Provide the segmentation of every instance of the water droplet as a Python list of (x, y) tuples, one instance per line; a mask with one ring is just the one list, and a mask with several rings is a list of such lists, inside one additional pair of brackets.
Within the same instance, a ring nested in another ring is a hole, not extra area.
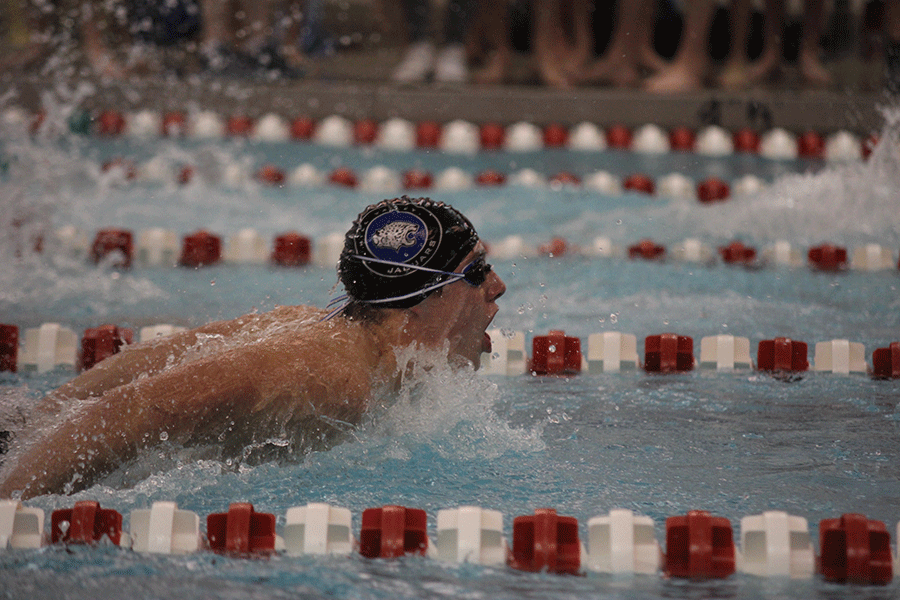
[(216, 284), (216, 280), (214, 279), (210, 281), (210, 285), (213, 286), (217, 285)]
[(162, 431), (159, 435), (159, 439), (164, 442), (168, 440), (168, 434), (166, 431)]
[(552, 353), (555, 352), (556, 352), (556, 346), (552, 344), (548, 346), (548, 351)]
[(613, 323), (617, 323), (618, 319), (618, 317), (616, 313), (611, 313), (610, 316), (610, 322)]

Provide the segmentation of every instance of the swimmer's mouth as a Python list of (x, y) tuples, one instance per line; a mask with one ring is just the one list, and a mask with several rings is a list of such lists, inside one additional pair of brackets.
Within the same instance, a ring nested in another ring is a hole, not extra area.
[(485, 331), (483, 335), (482, 346), (482, 352), (490, 354), (492, 351), (492, 344), (490, 336), (487, 332), (487, 328), (489, 327), (492, 322), (495, 315), (496, 315), (496, 310), (485, 327)]

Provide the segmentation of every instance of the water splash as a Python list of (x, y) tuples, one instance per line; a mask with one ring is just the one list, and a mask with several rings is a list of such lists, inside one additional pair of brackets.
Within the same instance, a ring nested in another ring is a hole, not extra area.
[(391, 445), (393, 453), (402, 458), (421, 444), (431, 445), (440, 456), (470, 459), (490, 459), (511, 451), (516, 453), (542, 451), (544, 447), (540, 425), (529, 428), (516, 428), (497, 415), (493, 408), (503, 397), (497, 384), (479, 375), (470, 368), (453, 370), (446, 361), (446, 351), (429, 352), (410, 347), (397, 352), (400, 364), (410, 363), (411, 367), (393, 404), (374, 413), (372, 421), (357, 434), (358, 440), (367, 445)]

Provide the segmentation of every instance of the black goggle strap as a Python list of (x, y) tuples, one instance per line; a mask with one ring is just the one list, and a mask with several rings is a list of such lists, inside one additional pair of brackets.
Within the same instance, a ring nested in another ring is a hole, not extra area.
[[(430, 292), (459, 280), (465, 280), (468, 284), (476, 286), (480, 285), (486, 280), (486, 275), (490, 270), (490, 265), (486, 264), (483, 257), (478, 258), (467, 265), (463, 272), (458, 273), (445, 271), (421, 266), (357, 255), (352, 257), (363, 261), (414, 269), (448, 276), (451, 278), (407, 294), (387, 298), (368, 300), (360, 300), (360, 302), (368, 304), (378, 304), (404, 300)], [(323, 320), (329, 320), (344, 310), (349, 301), (348, 295), (341, 295), (331, 300), (325, 308), (335, 307)]]

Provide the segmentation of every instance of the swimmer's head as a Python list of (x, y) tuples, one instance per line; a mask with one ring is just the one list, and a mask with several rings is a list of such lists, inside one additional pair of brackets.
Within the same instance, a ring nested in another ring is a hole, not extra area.
[(426, 198), (409, 198), (405, 196), (368, 206), (357, 218), (346, 235), (338, 267), (338, 273), (351, 303), (367, 305), (376, 308), (408, 308), (416, 305), (437, 289), (453, 280), (452, 273), (475, 247), (479, 239), (470, 221), (457, 210), (446, 204)]

